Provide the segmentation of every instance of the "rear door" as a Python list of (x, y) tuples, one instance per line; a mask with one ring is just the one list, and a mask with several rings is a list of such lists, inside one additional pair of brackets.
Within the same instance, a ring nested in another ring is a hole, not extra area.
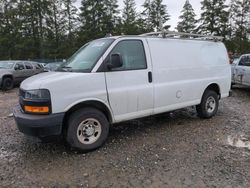
[(14, 78), (14, 82), (17, 83), (18, 83), (22, 82), (25, 78), (25, 68), (23, 63), (21, 62), (17, 62), (15, 65), (13, 74)]
[(35, 74), (35, 72), (33, 68), (33, 65), (32, 64), (28, 62), (24, 62), (25, 68), (26, 68), (25, 71), (25, 76), (24, 74), (25, 78), (27, 78)]
[(113, 112), (116, 122), (137, 118), (145, 116), (152, 114), (153, 110), (153, 86), (151, 77), (151, 73), (152, 69), (151, 64), (150, 57), (146, 55), (145, 51), (146, 41), (144, 40), (129, 39), (129, 40), (119, 40), (109, 54), (107, 58), (109, 58), (111, 54), (121, 54), (123, 61), (123, 66), (119, 68), (114, 69), (105, 73), (109, 102)]

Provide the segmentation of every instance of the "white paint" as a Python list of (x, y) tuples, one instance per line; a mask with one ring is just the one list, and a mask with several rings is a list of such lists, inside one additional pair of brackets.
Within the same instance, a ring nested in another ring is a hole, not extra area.
[[(73, 106), (81, 102), (92, 100), (101, 102), (109, 108), (113, 118), (113, 122), (119, 122), (178, 109), (199, 104), (203, 94), (208, 85), (215, 83), (219, 85), (220, 91), (222, 97), (227, 97), (229, 93), (231, 82), (231, 68), (228, 62), (228, 58), (226, 50), (222, 42), (217, 42), (193, 40), (167, 39), (135, 36), (135, 37), (124, 36), (124, 37), (116, 37), (114, 42), (107, 50), (90, 73), (56, 72), (51, 72), (37, 75), (26, 80), (22, 83), (21, 88), (25, 90), (34, 89), (47, 89), (50, 91), (52, 100), (52, 112), (55, 113), (65, 112)], [(100, 72), (96, 72), (113, 48), (117, 43), (123, 40), (134, 40), (134, 39), (143, 41), (147, 62), (147, 68), (139, 70)], [(148, 72), (152, 72), (153, 78), (153, 82), (149, 84), (148, 77)]]

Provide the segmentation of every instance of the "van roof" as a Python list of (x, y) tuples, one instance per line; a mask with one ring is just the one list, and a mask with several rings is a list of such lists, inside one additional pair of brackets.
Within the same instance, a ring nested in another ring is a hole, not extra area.
[(117, 36), (106, 37), (104, 38), (116, 39), (114, 40), (121, 38), (135, 38), (139, 39), (140, 38), (155, 39), (169, 39), (184, 40), (200, 41), (209, 42), (219, 42), (220, 40), (205, 39), (199, 38), (184, 38), (170, 37), (162, 38), (164, 37), (153, 36), (149, 36), (133, 35), (121, 35)]
[(139, 38), (144, 37), (149, 38), (147, 37), (154, 38), (165, 38), (182, 39), (196, 40), (215, 41), (213, 42), (222, 41), (223, 39), (223, 37), (211, 35), (206, 35), (190, 33), (177, 32), (169, 31), (162, 31), (160, 32), (155, 32), (147, 33), (139, 35), (130, 35), (112, 36), (108, 38), (110, 38), (117, 39), (123, 37), (132, 37)]

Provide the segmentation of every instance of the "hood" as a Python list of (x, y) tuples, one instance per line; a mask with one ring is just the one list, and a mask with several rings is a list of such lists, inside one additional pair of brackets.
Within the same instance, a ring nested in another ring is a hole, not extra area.
[(48, 85), (54, 85), (54, 87), (56, 87), (61, 85), (66, 82), (63, 81), (66, 80), (76, 80), (80, 77), (83, 77), (84, 75), (88, 75), (91, 73), (81, 73), (63, 72), (48, 72), (44, 73), (41, 73), (26, 79), (22, 82), (21, 87), (21, 88), (25, 90), (29, 90), (38, 89), (47, 88)]

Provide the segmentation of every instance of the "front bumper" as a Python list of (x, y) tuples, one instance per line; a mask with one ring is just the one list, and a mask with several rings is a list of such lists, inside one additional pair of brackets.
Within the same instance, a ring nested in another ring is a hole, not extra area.
[(61, 135), (62, 131), (62, 127), (63, 123), (64, 113), (53, 114), (47, 115), (39, 115), (27, 114), (23, 113), (23, 112), (20, 106), (16, 106), (13, 110), (13, 114), (18, 128), (21, 132), (27, 135), (41, 138)]

